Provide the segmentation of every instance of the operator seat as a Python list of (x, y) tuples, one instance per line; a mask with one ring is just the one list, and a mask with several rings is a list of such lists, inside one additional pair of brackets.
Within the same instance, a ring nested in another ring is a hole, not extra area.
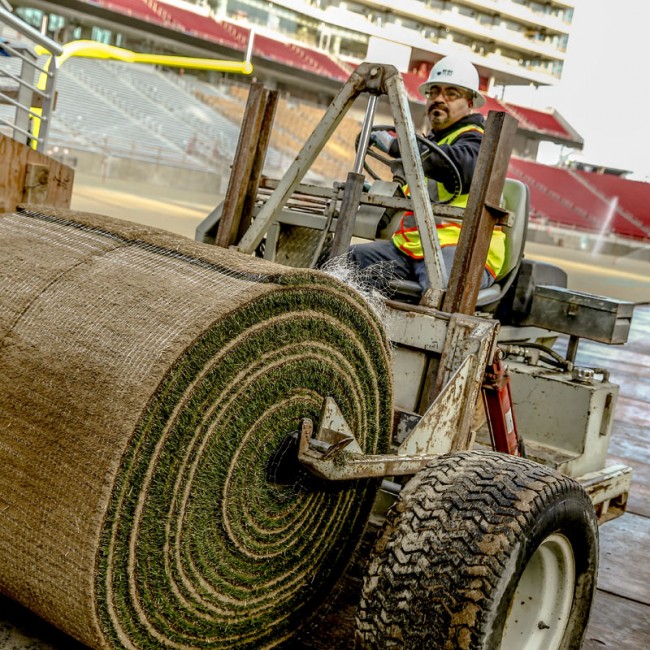
[[(505, 243), (505, 256), (504, 265), (495, 283), (489, 288), (480, 290), (476, 307), (478, 311), (489, 312), (495, 311), (500, 301), (514, 281), (521, 264), (527, 233), (529, 206), (529, 191), (527, 185), (517, 179), (506, 178), (502, 196), (505, 209), (514, 213), (514, 222), (512, 226), (503, 226), (503, 230), (506, 236)], [(392, 280), (387, 283), (393, 299), (413, 303), (418, 303), (422, 293), (420, 285), (416, 282), (403, 280)]]
[(480, 291), (476, 305), (478, 310), (488, 312), (493, 311), (514, 281), (521, 264), (527, 237), (527, 233), (529, 210), (529, 190), (527, 185), (516, 179), (506, 178), (502, 195), (505, 207), (509, 211), (514, 213), (514, 222), (512, 226), (503, 226), (503, 230), (506, 236), (505, 241), (505, 254), (504, 265), (495, 282), (492, 286)]

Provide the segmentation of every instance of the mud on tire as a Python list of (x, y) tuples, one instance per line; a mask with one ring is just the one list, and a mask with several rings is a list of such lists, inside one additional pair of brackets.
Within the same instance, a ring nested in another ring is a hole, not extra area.
[(357, 615), (357, 646), (364, 649), (519, 650), (538, 647), (547, 650), (569, 650), (581, 647), (596, 584), (598, 549), (597, 519), (590, 501), (580, 484), (536, 463), (493, 452), (464, 452), (443, 456), (409, 481), (389, 515), (366, 572), (362, 596)]

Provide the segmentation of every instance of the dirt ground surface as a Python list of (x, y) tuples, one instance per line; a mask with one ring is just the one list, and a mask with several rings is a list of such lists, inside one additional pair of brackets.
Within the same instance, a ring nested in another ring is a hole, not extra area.
[[(187, 237), (194, 238), (195, 228), (212, 210), (223, 198), (208, 188), (202, 193), (189, 195), (181, 190), (156, 186), (147, 186), (137, 183), (111, 180), (104, 182), (96, 178), (77, 173), (75, 181), (72, 208), (78, 210), (99, 213), (165, 229)], [(594, 256), (589, 252), (530, 242), (526, 248), (526, 257), (559, 265), (568, 273), (570, 289), (641, 303), (650, 302), (650, 262), (635, 260), (633, 256), (619, 257), (604, 255)]]
[[(206, 188), (206, 192), (189, 196), (181, 191), (120, 181), (105, 182), (77, 173), (72, 209), (99, 213), (162, 228), (193, 239), (196, 225), (220, 202), (221, 197)], [(527, 248), (526, 257), (560, 265), (568, 272), (570, 288), (638, 303), (650, 303), (650, 262), (637, 261), (631, 257), (593, 256), (587, 252), (532, 243)], [(626, 525), (637, 522), (642, 530), (640, 537), (647, 542), (650, 535), (646, 513), (633, 510), (631, 514), (605, 527), (608, 531), (602, 540), (601, 561), (607, 562), (601, 568), (604, 582), (597, 603), (584, 650), (606, 647), (629, 650), (650, 646), (650, 624), (647, 616), (650, 595), (622, 594), (618, 621), (623, 611), (633, 616), (635, 633), (627, 639), (623, 628), (606, 624), (616, 603), (609, 602), (618, 591), (607, 582), (611, 563), (609, 556), (622, 556), (616, 544), (624, 543)], [(358, 560), (352, 565), (348, 579), (328, 603), (328, 610), (318, 627), (309, 629), (304, 637), (293, 646), (297, 650), (340, 650), (353, 647), (353, 617), (361, 583), (362, 562)], [(0, 649), (8, 650), (81, 650), (81, 646), (6, 597), (0, 595)], [(363, 557), (377, 532), (371, 529), (364, 540)], [(623, 569), (617, 569), (621, 580), (625, 581)]]
[(222, 197), (208, 188), (202, 193), (189, 193), (178, 189), (119, 180), (109, 180), (104, 182), (97, 178), (76, 173), (71, 209), (121, 218), (150, 226), (155, 226), (193, 239), (195, 228), (201, 221), (220, 201)]

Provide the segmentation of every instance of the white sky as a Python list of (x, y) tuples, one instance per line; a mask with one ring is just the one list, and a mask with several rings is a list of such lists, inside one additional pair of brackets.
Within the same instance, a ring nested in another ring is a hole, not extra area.
[[(575, 0), (575, 10), (562, 79), (558, 87), (533, 90), (508, 88), (504, 98), (512, 102), (539, 108), (555, 107), (585, 140), (584, 150), (574, 155), (573, 159), (625, 169), (635, 173), (631, 178), (650, 181), (650, 123), (646, 116), (650, 106), (650, 32), (650, 0)], [(550, 147), (540, 154), (540, 162), (552, 163), (557, 162), (560, 147)]]

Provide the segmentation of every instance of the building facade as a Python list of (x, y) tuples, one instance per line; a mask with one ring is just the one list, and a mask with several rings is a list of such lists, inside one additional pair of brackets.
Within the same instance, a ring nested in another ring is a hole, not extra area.
[(290, 38), (298, 38), (335, 56), (354, 61), (365, 60), (372, 38), (398, 43), (409, 48), (409, 71), (416, 71), (429, 68), (440, 56), (453, 52), (463, 51), (480, 70), (488, 93), (494, 85), (526, 84), (545, 85), (557, 83), (561, 77), (575, 4), (567, 1), (501, 0), (402, 0), (398, 3), (387, 0), (276, 0), (269, 2), (258, 0), (210, 0), (210, 7), (221, 17), (246, 21), (259, 27), (281, 33)]
[[(315, 48), (349, 63), (357, 63), (384, 50), (399, 61), (402, 71), (414, 72), (424, 76), (437, 59), (452, 52), (464, 52), (480, 70), (482, 89), (491, 94), (496, 86), (517, 85), (554, 85), (561, 77), (573, 17), (574, 3), (566, 0), (402, 0), (398, 3), (390, 0), (197, 0), (164, 0), (169, 4), (253, 28), (258, 32), (277, 36)], [(90, 26), (81, 19), (84, 4), (123, 7), (124, 3), (117, 0), (94, 3), (75, 0), (62, 0), (56, 3), (43, 0), (14, 0), (13, 4), (19, 14), (34, 26), (61, 40), (88, 38), (120, 46), (124, 41), (124, 32), (99, 23)]]

